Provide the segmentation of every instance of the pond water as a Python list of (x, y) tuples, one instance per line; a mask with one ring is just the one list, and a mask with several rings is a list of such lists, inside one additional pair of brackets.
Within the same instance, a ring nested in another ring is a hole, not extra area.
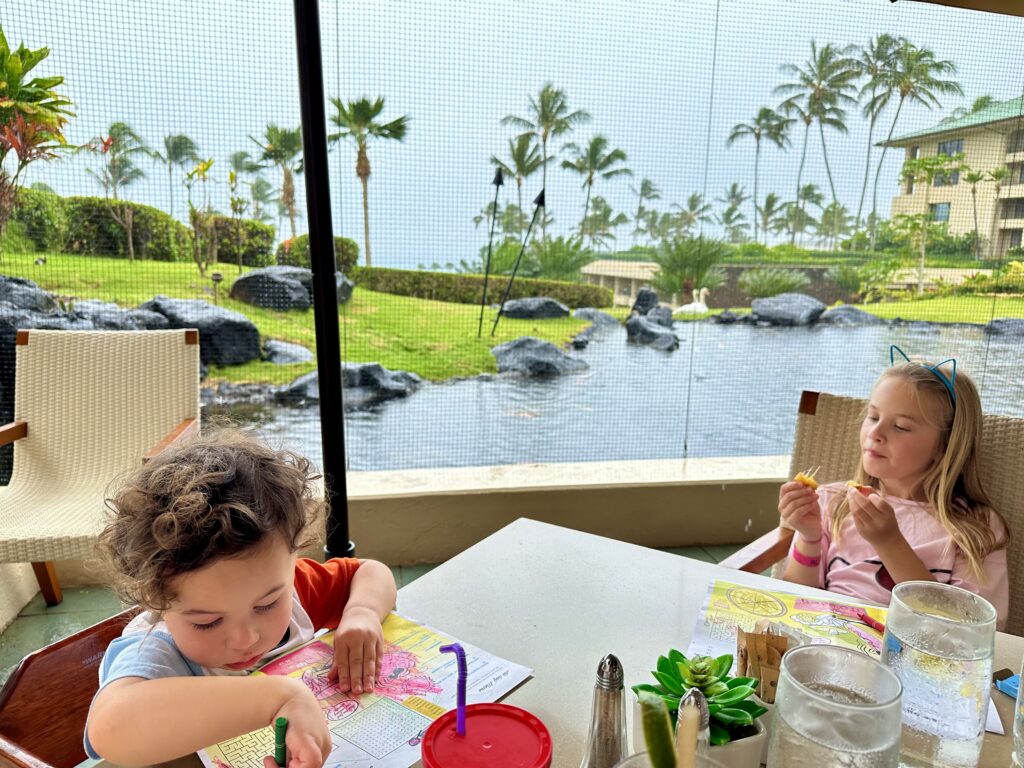
[[(889, 344), (898, 344), (909, 354), (939, 360), (956, 356), (960, 369), (970, 373), (980, 387), (985, 412), (1024, 417), (1024, 344), (1019, 337), (989, 336), (979, 326), (914, 324), (853, 327), (767, 328), (699, 322), (675, 324), (681, 347), (671, 354), (627, 344), (624, 327), (605, 329), (585, 350), (571, 353), (589, 363), (586, 371), (550, 380), (533, 381), (511, 376), (487, 376), (424, 386), (408, 398), (387, 403), (375, 410), (348, 414), (344, 431), (351, 470), (472, 466), (540, 462), (571, 462), (718, 456), (786, 454), (790, 451), (799, 395), (804, 388), (863, 398), (888, 361)], [(318, 408), (270, 408), (262, 412), (257, 430), (276, 444), (285, 444), (319, 462), (321, 455)]]

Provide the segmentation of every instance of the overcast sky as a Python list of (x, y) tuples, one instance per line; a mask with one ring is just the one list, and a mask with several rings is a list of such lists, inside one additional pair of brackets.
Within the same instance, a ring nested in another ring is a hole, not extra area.
[[(375, 264), (407, 267), (472, 258), (486, 241), (486, 230), (471, 221), (492, 197), (490, 155), (504, 152), (513, 130), (500, 125), (503, 115), (527, 115), (528, 99), (548, 80), (566, 92), (571, 107), (587, 110), (594, 119), (569, 139), (583, 144), (597, 132), (625, 151), (637, 178), (648, 177), (661, 189), (664, 208), (696, 191), (719, 197), (734, 180), (752, 189), (753, 143), (724, 146), (730, 127), (779, 102), (780, 64), (807, 60), (811, 43), (862, 44), (881, 32), (902, 35), (956, 63), (966, 95), (938, 113), (915, 106), (903, 110), (897, 135), (932, 125), (949, 110), (985, 93), (1002, 100), (1021, 95), (1024, 81), (1024, 20), (899, 0), (719, 0), (715, 57), (716, 0), (593, 2), (522, 0), (455, 2), (380, 0), (321, 4), (327, 97), (385, 96), (385, 119), (410, 116), (406, 141), (371, 145), (370, 216)], [(63, 74), (77, 113), (67, 137), (78, 144), (104, 132), (113, 121), (125, 121), (154, 146), (168, 133), (187, 132), (214, 161), (215, 205), (226, 209), (228, 157), (237, 150), (259, 151), (247, 136), (261, 134), (267, 122), (298, 126), (299, 107), (292, 4), (283, 0), (237, 2), (5, 0), (1, 23), (10, 43), (50, 47), (53, 53), (36, 71), (41, 75)], [(335, 231), (362, 242), (361, 204), (354, 149), (342, 145), (330, 153)], [(867, 143), (867, 122), (851, 114), (849, 134), (827, 136), (840, 203), (856, 209)], [(102, 194), (97, 182), (84, 171), (96, 158), (86, 153), (32, 172), (31, 181), (45, 181), (62, 194)], [(584, 202), (579, 178), (561, 169), (549, 170), (548, 201), (559, 231), (577, 225)], [(761, 196), (771, 191), (792, 199), (802, 134), (795, 132), (790, 152), (767, 150), (763, 155)], [(131, 199), (168, 209), (167, 171), (143, 161), (149, 177), (128, 188)], [(629, 179), (613, 179), (594, 186), (616, 209), (635, 210)], [(804, 181), (829, 189), (816, 134), (812, 133)], [(881, 185), (886, 214), (903, 153), (891, 151)], [(176, 214), (182, 219), (184, 191), (176, 184)], [(530, 200), (540, 188), (540, 174), (527, 181)], [(630, 227), (621, 228), (619, 245), (631, 245)], [(280, 177), (268, 170), (265, 178), (277, 186)]]

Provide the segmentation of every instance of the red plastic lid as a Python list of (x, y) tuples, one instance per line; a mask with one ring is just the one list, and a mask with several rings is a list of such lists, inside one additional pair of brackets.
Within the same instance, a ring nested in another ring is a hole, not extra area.
[(423, 768), (550, 768), (553, 754), (552, 740), (546, 726), (532, 714), (518, 707), (497, 703), (481, 703), (466, 706), (466, 735), (459, 737), (456, 731), (456, 710), (450, 710), (433, 722), (426, 732), (421, 746)]

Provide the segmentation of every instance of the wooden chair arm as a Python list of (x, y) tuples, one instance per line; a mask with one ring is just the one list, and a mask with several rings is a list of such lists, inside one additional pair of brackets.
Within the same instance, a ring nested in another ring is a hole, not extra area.
[(27, 422), (20, 421), (16, 421), (0, 426), (0, 446), (9, 444), (19, 439), (26, 437), (28, 431)]
[(0, 735), (0, 766), (7, 768), (54, 768), (48, 763), (39, 759), (29, 751), (23, 749)]
[(792, 529), (778, 527), (721, 561), (719, 565), (726, 567), (753, 573), (761, 573), (787, 556), (790, 549), (794, 533)]
[(200, 424), (198, 420), (190, 418), (179, 423), (174, 429), (143, 456), (142, 462), (146, 463), (157, 456), (170, 447), (187, 439), (198, 433)]

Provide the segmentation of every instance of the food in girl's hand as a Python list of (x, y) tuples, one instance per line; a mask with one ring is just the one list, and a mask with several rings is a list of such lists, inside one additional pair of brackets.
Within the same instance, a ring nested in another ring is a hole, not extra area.
[(872, 487), (867, 485), (862, 485), (853, 480), (847, 481), (847, 486), (851, 488), (855, 489), (865, 496), (868, 496), (876, 490)]
[(818, 489), (819, 483), (813, 478), (817, 470), (813, 469), (805, 472), (800, 472), (794, 477), (794, 481), (814, 490)]

